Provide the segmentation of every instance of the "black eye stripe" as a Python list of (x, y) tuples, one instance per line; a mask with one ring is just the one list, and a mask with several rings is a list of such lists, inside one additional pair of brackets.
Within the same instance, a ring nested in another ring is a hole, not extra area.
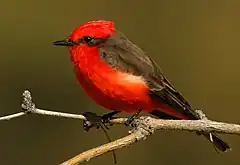
[(83, 36), (83, 37), (76, 41), (76, 43), (85, 43), (89, 45), (90, 46), (96, 46), (103, 43), (108, 39), (106, 38), (100, 38), (88, 36)]

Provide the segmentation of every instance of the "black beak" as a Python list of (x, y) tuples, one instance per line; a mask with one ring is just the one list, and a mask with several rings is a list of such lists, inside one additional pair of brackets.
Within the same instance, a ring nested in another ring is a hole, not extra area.
[(74, 41), (67, 39), (63, 39), (65, 40), (61, 40), (53, 42), (53, 45), (60, 46), (72, 46), (76, 45)]

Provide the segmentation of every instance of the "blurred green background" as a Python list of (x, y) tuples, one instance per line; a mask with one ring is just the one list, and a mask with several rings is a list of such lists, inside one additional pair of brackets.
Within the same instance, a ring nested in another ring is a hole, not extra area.
[[(113, 20), (118, 28), (134, 42), (147, 52), (157, 61), (166, 75), (191, 103), (194, 107), (203, 109), (211, 119), (239, 123), (240, 107), (239, 108), (240, 82), (240, 49), (239, 45), (240, 37), (240, 0), (151, 0), (147, 1), (141, 0), (94, 0), (90, 1), (72, 0), (43, 0), (39, 1), (21, 0), (0, 0), (0, 19), (1, 23), (0, 30), (1, 37), (0, 42), (0, 72), (1, 76), (0, 87), (0, 116), (21, 111), (21, 95), (24, 89), (28, 89), (32, 92), (34, 101), (39, 108), (43, 108), (73, 113), (80, 113), (84, 111), (90, 111), (102, 113), (107, 111), (93, 103), (83, 92), (76, 81), (71, 62), (66, 48), (52, 46), (51, 42), (67, 37), (74, 28), (89, 20), (104, 19)], [(107, 142), (104, 134), (99, 130), (92, 130), (87, 133), (83, 131), (81, 121), (44, 116), (31, 115), (8, 121), (1, 121), (0, 126), (1, 133), (0, 140), (0, 160), (3, 165), (34, 165), (38, 164), (51, 165), (57, 164), (81, 152)], [(143, 165), (150, 164), (173, 165), (216, 165), (239, 164), (240, 142), (240, 137), (223, 134), (223, 138), (231, 144), (233, 150), (225, 154), (217, 154), (210, 144), (204, 139), (192, 133), (184, 132), (158, 131), (153, 136), (130, 147), (116, 151), (119, 164), (130, 165), (134, 164)], [(115, 126), (109, 131), (113, 139), (126, 135), (128, 130), (123, 126)], [(92, 160), (87, 164), (112, 164), (112, 155), (108, 154)]]

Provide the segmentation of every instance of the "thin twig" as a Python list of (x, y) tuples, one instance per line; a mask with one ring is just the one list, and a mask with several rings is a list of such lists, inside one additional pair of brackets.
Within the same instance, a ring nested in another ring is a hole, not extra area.
[(30, 114), (31, 113), (41, 115), (53, 116), (67, 118), (75, 119), (86, 120), (86, 119), (83, 115), (77, 114), (73, 114), (61, 112), (52, 111), (46, 110), (35, 108), (29, 112), (24, 110), (24, 111), (9, 115), (0, 117), (0, 121), (3, 120), (9, 120), (20, 117), (26, 115)]
[(77, 114), (73, 114), (60, 112), (45, 110), (36, 108), (35, 104), (32, 101), (31, 93), (30, 92), (26, 90), (23, 94), (23, 100), (22, 107), (23, 111), (18, 113), (13, 114), (1, 117), (0, 116), (0, 121), (3, 120), (8, 120), (16, 118), (32, 113), (42, 115), (54, 116), (59, 117), (70, 118), (75, 119), (86, 120), (86, 119), (83, 115)]
[[(108, 142), (112, 142), (112, 141), (109, 135), (108, 134), (106, 128), (102, 125), (104, 124), (100, 124), (100, 126), (102, 129), (108, 141)], [(116, 154), (114, 150), (112, 151), (113, 157), (113, 161), (115, 165), (117, 162)]]
[(35, 108), (37, 109), (34, 109), (31, 113), (42, 115), (46, 115), (51, 116), (61, 117), (75, 119), (86, 120), (86, 118), (82, 115), (78, 114), (74, 114), (59, 112), (45, 110), (39, 109)]
[(27, 112), (21, 112), (13, 114), (0, 117), (0, 121), (3, 120), (9, 120), (23, 116), (27, 114)]

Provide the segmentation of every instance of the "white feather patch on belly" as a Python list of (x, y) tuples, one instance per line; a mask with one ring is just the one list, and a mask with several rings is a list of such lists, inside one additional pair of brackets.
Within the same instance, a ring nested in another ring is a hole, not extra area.
[(124, 81), (124, 82), (128, 81), (126, 82), (133, 83), (144, 83), (145, 85), (145, 81), (143, 77), (141, 76), (137, 76), (127, 73), (122, 73), (120, 76), (120, 80)]

